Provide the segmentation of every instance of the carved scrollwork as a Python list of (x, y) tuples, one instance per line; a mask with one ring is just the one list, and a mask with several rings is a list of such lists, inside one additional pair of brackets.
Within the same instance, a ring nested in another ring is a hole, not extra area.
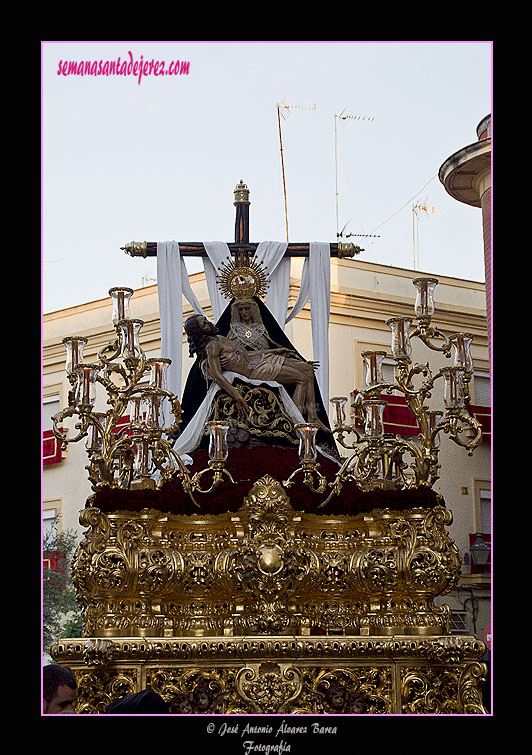
[(209, 417), (209, 421), (224, 420), (230, 424), (229, 435), (238, 429), (244, 431), (248, 437), (259, 437), (282, 438), (288, 440), (292, 445), (297, 445), (298, 441), (294, 429), (294, 423), (287, 414), (275, 392), (263, 386), (253, 387), (249, 385), (235, 381), (235, 387), (239, 391), (250, 408), (249, 416), (244, 420), (239, 417), (238, 408), (234, 399), (223, 392), (219, 392), (215, 397)]
[(171, 714), (208, 714), (224, 712), (228, 702), (233, 695), (233, 687), (234, 671), (225, 669), (215, 670), (152, 668), (147, 671), (147, 685), (166, 700)]
[(392, 687), (390, 669), (386, 667), (368, 667), (358, 669), (344, 669), (338, 668), (323, 670), (314, 675), (310, 688), (310, 696), (314, 699), (313, 712), (326, 713), (338, 715), (348, 715), (370, 713), (388, 713)]
[(485, 651), (483, 643), (472, 637), (453, 636), (425, 637), (276, 637), (182, 637), (104, 638), (63, 640), (50, 650), (55, 661), (71, 668), (79, 681), (78, 713), (102, 713), (110, 701), (149, 687), (162, 695), (173, 713), (195, 713), (248, 714), (259, 713), (351, 715), (355, 713), (386, 714), (486, 714), (482, 705), (481, 687), (486, 675), (486, 665), (480, 661)]
[(319, 563), (318, 555), (312, 550), (302, 546), (294, 539), (293, 520), (299, 518), (290, 506), (288, 498), (282, 486), (272, 478), (265, 476), (258, 481), (245, 500), (240, 513), (246, 524), (246, 532), (239, 547), (226, 550), (219, 558), (218, 564), (225, 573), (225, 584), (233, 584), (233, 591), (243, 603), (243, 610), (238, 620), (240, 629), (257, 633), (276, 634), (290, 630), (295, 632), (301, 624), (300, 612), (294, 610), (298, 595), (301, 591), (308, 590), (315, 581)]
[(76, 707), (76, 713), (83, 714), (103, 714), (107, 705), (115, 700), (138, 691), (137, 669), (127, 668), (119, 670), (111, 670), (95, 667), (75, 672), (78, 684)]
[(483, 704), (482, 697), (482, 686), (487, 677), (487, 665), (484, 663), (472, 662), (463, 669), (459, 679), (458, 700), (460, 710), (467, 714), (485, 714), (486, 710)]
[(402, 712), (413, 714), (451, 714), (460, 712), (460, 704), (458, 698), (458, 689), (461, 670), (456, 668), (447, 669), (434, 667), (420, 667), (408, 669), (404, 673), (401, 686)]
[(303, 680), (301, 671), (295, 667), (289, 666), (282, 667), (276, 663), (263, 663), (258, 667), (243, 667), (236, 676), (235, 685), (237, 693), (247, 702), (251, 704), (255, 712), (263, 714), (275, 714), (285, 712), (290, 705), (298, 696), (302, 689)]
[(119, 646), (110, 639), (100, 638), (96, 639), (89, 639), (84, 646), (83, 651), (83, 658), (85, 663), (90, 666), (106, 666), (110, 665), (119, 653)]
[(164, 515), (153, 509), (105, 513), (92, 506), (83, 511), (80, 519), (89, 529), (74, 558), (73, 575), (87, 636), (125, 636), (145, 636), (159, 631), (176, 636), (230, 634), (308, 634), (314, 626), (321, 631), (354, 635), (449, 634), (449, 608), (434, 606), (434, 598), (450, 590), (459, 577), (460, 553), (445, 531), (453, 516), (443, 507), (397, 511), (386, 509), (358, 516), (331, 516), (302, 513), (293, 509), (284, 486), (268, 474), (257, 481), (237, 511), (221, 515), (195, 516)]

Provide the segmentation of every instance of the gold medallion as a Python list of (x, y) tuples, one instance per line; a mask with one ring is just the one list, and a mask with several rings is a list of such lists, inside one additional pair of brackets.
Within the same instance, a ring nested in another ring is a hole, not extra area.
[(245, 254), (244, 258), (231, 259), (222, 265), (221, 269), (217, 277), (218, 285), (223, 296), (227, 298), (248, 299), (254, 296), (263, 297), (269, 284), (268, 278), (262, 264), (250, 259)]

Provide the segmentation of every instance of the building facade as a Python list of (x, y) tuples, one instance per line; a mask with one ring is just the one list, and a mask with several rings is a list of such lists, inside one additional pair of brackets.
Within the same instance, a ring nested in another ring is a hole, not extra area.
[(477, 141), (463, 147), (448, 158), (439, 169), (439, 179), (449, 195), (461, 203), (481, 209), (484, 253), (488, 331), (488, 340), (491, 332), (491, 305), (492, 249), (491, 245), (492, 231), (492, 180), (491, 113), (482, 119), (477, 127)]

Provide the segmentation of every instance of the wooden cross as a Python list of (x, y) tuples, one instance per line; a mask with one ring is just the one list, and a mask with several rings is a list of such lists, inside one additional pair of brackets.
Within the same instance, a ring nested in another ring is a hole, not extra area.
[[(249, 243), (249, 189), (241, 180), (234, 190), (236, 212), (235, 223), (235, 242), (227, 244), (233, 256), (245, 254), (252, 256), (259, 243)], [(157, 242), (131, 242), (120, 248), (126, 253), (134, 257), (153, 257), (157, 255)], [(364, 250), (351, 243), (336, 243), (330, 245), (330, 257), (352, 257)], [(178, 242), (181, 254), (192, 257), (207, 257), (207, 253), (202, 242)], [(309, 243), (289, 243), (284, 256), (289, 257), (309, 257)]]

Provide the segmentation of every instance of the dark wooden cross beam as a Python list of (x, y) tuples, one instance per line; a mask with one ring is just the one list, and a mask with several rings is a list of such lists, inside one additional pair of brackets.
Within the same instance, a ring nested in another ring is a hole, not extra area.
[[(246, 253), (252, 257), (259, 243), (249, 243), (249, 191), (247, 186), (241, 181), (234, 190), (235, 199), (234, 204), (236, 208), (235, 227), (235, 242), (228, 244), (229, 249), (233, 255), (240, 253)], [(120, 248), (132, 257), (152, 257), (157, 255), (157, 242), (131, 242)], [(330, 245), (330, 251), (331, 257), (352, 257), (364, 250), (351, 243), (336, 243)], [(186, 256), (195, 257), (207, 257), (207, 253), (202, 242), (179, 242), (180, 252)], [(288, 243), (285, 257), (308, 257), (310, 243)]]

